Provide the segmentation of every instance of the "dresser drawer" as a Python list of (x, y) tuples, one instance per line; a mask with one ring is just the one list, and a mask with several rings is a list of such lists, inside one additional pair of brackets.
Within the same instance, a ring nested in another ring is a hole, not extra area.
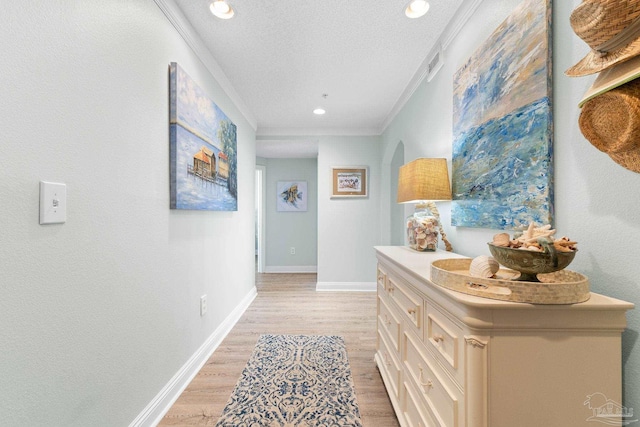
[(409, 383), (405, 382), (403, 384), (404, 389), (403, 392), (404, 398), (402, 410), (405, 420), (409, 427), (429, 427), (437, 425), (424, 409), (420, 399)]
[(445, 427), (456, 427), (460, 425), (458, 418), (460, 406), (461, 393), (454, 388), (449, 386), (441, 367), (423, 347), (419, 339), (409, 331), (404, 333), (403, 339), (405, 348), (403, 362), (407, 371), (409, 379), (413, 383), (430, 410), (437, 425)]
[(400, 352), (401, 323), (397, 316), (393, 312), (390, 308), (382, 295), (378, 295), (378, 328), (386, 331), (391, 341), (392, 346), (394, 347), (395, 351)]
[(462, 358), (463, 344), (463, 332), (460, 326), (451, 321), (446, 315), (432, 304), (427, 303), (425, 314), (425, 344), (443, 361), (445, 366), (461, 387), (464, 382), (464, 364)]
[(382, 286), (382, 288), (386, 290), (387, 282), (387, 274), (385, 269), (379, 264), (378, 263), (377, 272), (377, 281), (378, 285)]
[(400, 365), (397, 359), (397, 352), (390, 347), (384, 332), (378, 330), (378, 355), (380, 362), (379, 367), (388, 381), (391, 390), (387, 387), (388, 391), (392, 391), (393, 397), (398, 398), (399, 396), (399, 386), (402, 380), (402, 373)]
[(393, 301), (397, 306), (399, 311), (409, 324), (416, 328), (422, 335), (423, 324), (422, 326), (423, 306), (423, 299), (406, 285), (397, 280), (393, 277), (387, 277), (387, 292)]

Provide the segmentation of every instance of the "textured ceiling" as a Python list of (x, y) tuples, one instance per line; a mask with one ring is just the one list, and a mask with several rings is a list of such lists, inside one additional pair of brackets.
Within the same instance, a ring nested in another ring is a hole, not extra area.
[[(294, 129), (379, 129), (463, 0), (432, 0), (428, 14), (418, 19), (409, 19), (402, 13), (408, 0), (229, 0), (237, 15), (231, 20), (218, 20), (208, 10), (209, 0), (176, 0), (177, 4), (205, 43), (237, 92), (257, 119), (258, 134), (262, 128)], [(327, 114), (318, 118), (311, 111), (320, 104), (326, 108)]]
[[(210, 0), (174, 0), (209, 50), (237, 93), (256, 120), (258, 135), (379, 134), (396, 105), (460, 6), (464, 0), (431, 0), (428, 14), (418, 19), (408, 19), (403, 12), (408, 0), (228, 0), (237, 13), (233, 19), (221, 20), (214, 17), (208, 10)], [(315, 116), (311, 111), (320, 105), (328, 111), (324, 116)]]
[(313, 139), (272, 139), (263, 137), (259, 137), (256, 142), (256, 154), (258, 157), (273, 158), (314, 158), (318, 156), (318, 141)]

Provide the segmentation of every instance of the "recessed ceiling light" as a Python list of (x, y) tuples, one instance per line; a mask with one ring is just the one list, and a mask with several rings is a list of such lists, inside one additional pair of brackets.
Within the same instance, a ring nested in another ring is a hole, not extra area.
[(417, 18), (422, 16), (428, 12), (430, 6), (428, 2), (424, 0), (411, 0), (405, 10), (406, 16), (410, 18)]
[(317, 115), (322, 115), (326, 113), (326, 112), (322, 107), (321, 109), (320, 107), (313, 110), (313, 113)]
[(219, 18), (224, 19), (229, 19), (233, 17), (235, 13), (232, 7), (224, 0), (214, 0), (210, 5), (210, 10), (213, 15)]

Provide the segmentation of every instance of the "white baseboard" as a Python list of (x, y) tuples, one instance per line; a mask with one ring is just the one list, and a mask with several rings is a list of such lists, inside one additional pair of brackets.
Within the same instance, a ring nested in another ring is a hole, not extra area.
[(377, 288), (376, 287), (376, 282), (317, 282), (316, 287), (316, 291), (350, 291), (375, 292)]
[(206, 362), (235, 325), (257, 295), (257, 291), (255, 286), (243, 299), (234, 310), (173, 377), (147, 406), (131, 423), (128, 427), (146, 427), (156, 426), (170, 409), (173, 404)]
[(317, 273), (317, 266), (313, 265), (314, 266), (265, 266), (265, 273)]

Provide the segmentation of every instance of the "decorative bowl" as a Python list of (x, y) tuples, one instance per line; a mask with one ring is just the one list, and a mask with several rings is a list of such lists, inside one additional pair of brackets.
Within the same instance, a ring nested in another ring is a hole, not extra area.
[(566, 252), (556, 251), (553, 244), (543, 244), (544, 252), (541, 252), (504, 247), (497, 246), (488, 242), (489, 249), (493, 257), (502, 265), (510, 269), (520, 272), (520, 276), (513, 280), (538, 282), (537, 274), (544, 273), (549, 273), (561, 270), (567, 267), (573, 260), (577, 251)]

